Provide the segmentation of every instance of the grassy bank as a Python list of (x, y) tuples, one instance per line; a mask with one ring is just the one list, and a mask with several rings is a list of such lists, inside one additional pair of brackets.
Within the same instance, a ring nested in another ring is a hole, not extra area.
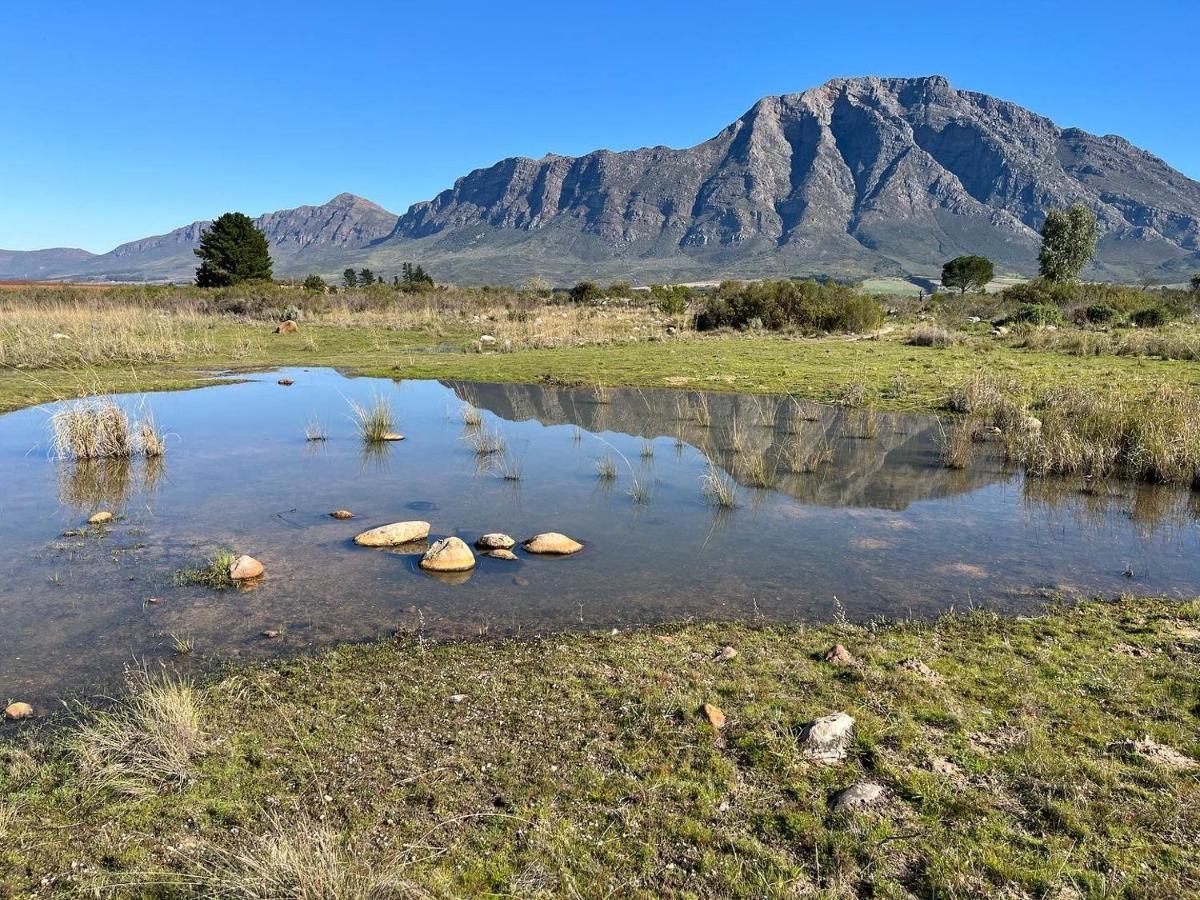
[[(530, 896), (696, 896), (1179, 897), (1200, 891), (1200, 783), (1189, 761), (1200, 756), (1200, 603), (1130, 600), (1053, 609), (1035, 618), (1003, 619), (981, 612), (898, 626), (771, 627), (696, 625), (612, 634), (447, 644), (425, 643), (418, 635), (235, 671), (205, 686), (145, 685), (120, 707), (67, 726), (13, 725), (0, 748), (0, 894), (73, 896), (100, 889), (122, 896), (340, 897), (503, 895)], [(857, 720), (846, 760), (828, 765), (806, 755), (804, 724), (839, 710)], [(852, 813), (830, 808), (836, 792), (861, 781), (884, 788), (878, 804)], [(843, 643), (858, 663), (837, 667), (824, 658), (832, 644)], [(725, 726), (716, 729), (698, 709), (707, 702), (723, 710)], [(1158, 744), (1123, 744), (1147, 735)]]

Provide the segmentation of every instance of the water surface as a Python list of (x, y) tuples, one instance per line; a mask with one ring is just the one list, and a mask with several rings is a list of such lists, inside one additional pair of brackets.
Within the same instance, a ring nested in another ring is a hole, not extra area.
[[(1194, 496), (1170, 489), (1027, 479), (1005, 469), (995, 448), (983, 444), (967, 471), (940, 465), (938, 418), (800, 406), (785, 398), (631, 390), (595, 391), (563, 387), (346, 378), (331, 370), (292, 369), (226, 385), (145, 398), (170, 439), (162, 460), (74, 464), (48, 457), (47, 408), (0, 416), (0, 695), (48, 704), (65, 695), (107, 689), (132, 660), (171, 659), (173, 635), (194, 640), (194, 666), (415, 629), (436, 637), (604, 627), (693, 618), (777, 620), (922, 616), (981, 603), (1014, 612), (1034, 606), (1044, 591), (1200, 594), (1200, 540)], [(586, 543), (584, 552), (566, 559), (484, 560), (468, 578), (441, 582), (418, 571), (416, 555), (357, 548), (352, 536), (374, 525), (415, 518), (430, 520), (434, 537), (504, 531), (519, 539), (546, 530), (562, 531)], [(173, 574), (223, 548), (251, 554), (266, 563), (267, 575), (254, 590), (221, 592), (173, 584)], [(366, 453), (349, 417), (349, 401), (367, 402), (376, 394), (388, 398), (408, 439)], [(459, 412), (465, 401), (482, 411), (485, 428), (501, 434), (522, 478), (509, 482), (475, 453)], [(738, 480), (739, 507), (723, 514), (704, 500), (700, 480), (712, 464)], [(97, 534), (64, 536), (100, 508), (118, 513), (117, 523)], [(607, 455), (617, 464), (614, 482), (597, 479), (596, 459)], [(306, 442), (305, 425), (315, 418), (329, 435), (324, 442)], [(358, 518), (336, 522), (327, 513), (349, 507)], [(629, 496), (635, 482), (650, 495), (645, 503)], [(804, 456), (816, 471), (792, 472)]]

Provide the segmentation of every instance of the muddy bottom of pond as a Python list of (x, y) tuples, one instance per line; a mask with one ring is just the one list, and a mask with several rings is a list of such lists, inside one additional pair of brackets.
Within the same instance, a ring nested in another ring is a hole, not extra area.
[[(941, 463), (939, 418), (842, 410), (763, 396), (348, 378), (330, 370), (288, 369), (229, 386), (115, 399), (132, 409), (145, 402), (169, 438), (163, 458), (70, 463), (50, 458), (49, 407), (0, 416), (0, 695), (50, 706), (61, 696), (110, 689), (127, 664), (143, 660), (195, 666), (414, 629), (439, 637), (623, 626), (689, 618), (766, 620), (927, 616), (980, 604), (1015, 612), (1035, 606), (1045, 591), (1076, 593), (1132, 591), (1183, 596), (1200, 594), (1200, 536), (1195, 495), (1167, 488), (1026, 478), (1005, 468), (997, 445), (981, 444), (967, 470), (950, 470)], [(543, 531), (562, 531), (587, 545), (570, 558), (485, 559), (467, 576), (438, 580), (418, 570), (419, 554), (357, 547), (353, 536), (373, 526), (409, 519), (429, 520), (432, 538), (506, 532), (519, 540)], [(267, 571), (253, 590), (219, 590), (176, 584), (175, 574), (223, 549), (254, 555)], [(387, 401), (406, 440), (365, 447), (351, 417), (351, 402), (370, 405), (377, 396)], [(710, 471), (734, 485), (737, 507), (721, 510), (706, 498), (701, 481)], [(116, 514), (110, 526), (86, 528), (87, 516), (101, 509)], [(173, 654), (175, 637), (194, 643), (190, 660)], [(478, 431), (504, 449), (479, 455)], [(464, 424), (464, 403), (480, 412), (478, 429)], [(611, 461), (615, 478), (598, 477), (598, 461)], [(343, 507), (356, 515), (340, 522), (327, 514)], [(326, 440), (305, 440), (309, 425), (319, 427)]]

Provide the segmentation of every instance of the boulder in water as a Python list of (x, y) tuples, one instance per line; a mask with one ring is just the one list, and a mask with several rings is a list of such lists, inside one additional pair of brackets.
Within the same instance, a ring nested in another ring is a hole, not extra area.
[(419, 564), (423, 570), (434, 572), (463, 572), (473, 569), (477, 562), (469, 546), (458, 537), (452, 536), (435, 542), (422, 558)]
[(584, 549), (582, 544), (560, 533), (552, 532), (547, 532), (536, 535), (524, 541), (523, 548), (529, 553), (549, 555), (569, 555)]
[(423, 521), (405, 521), (380, 526), (361, 533), (354, 538), (356, 544), (369, 547), (379, 547), (396, 546), (422, 540), (428, 536), (430, 528), (430, 523)]

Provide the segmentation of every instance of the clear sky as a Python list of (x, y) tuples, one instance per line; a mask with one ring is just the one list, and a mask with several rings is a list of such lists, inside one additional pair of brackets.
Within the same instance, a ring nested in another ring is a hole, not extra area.
[(57, 0), (0, 2), (0, 249), (78, 246), (97, 251), (232, 209), (251, 214), (326, 200), (343, 190), (363, 195), (397, 212), (436, 193), (470, 170), (512, 155), (567, 154), (659, 144), (685, 147), (710, 137), (765, 95), (799, 91), (838, 76), (944, 74), (954, 85), (1016, 101), (1065, 125), (1124, 136), (1200, 180), (1200, 74), (1195, 66), (1200, 2), (921, 2), (693, 2), (498, 3), (229, 0)]

